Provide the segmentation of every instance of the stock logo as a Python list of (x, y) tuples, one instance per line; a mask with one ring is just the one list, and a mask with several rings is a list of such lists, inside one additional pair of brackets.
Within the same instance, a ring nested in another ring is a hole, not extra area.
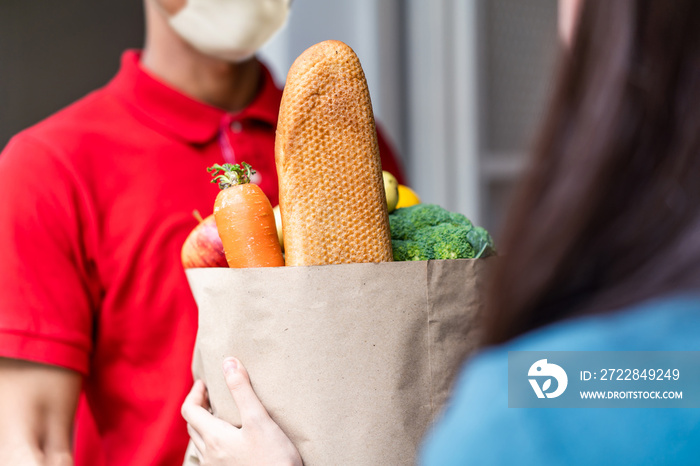
[[(560, 366), (547, 362), (547, 359), (542, 359), (535, 362), (530, 368), (528, 372), (528, 377), (536, 377), (528, 379), (538, 398), (555, 398), (564, 393), (568, 383), (568, 378), (566, 373)], [(554, 391), (548, 392), (551, 388), (553, 378), (558, 382)], [(539, 384), (538, 379), (543, 379), (542, 385)]]

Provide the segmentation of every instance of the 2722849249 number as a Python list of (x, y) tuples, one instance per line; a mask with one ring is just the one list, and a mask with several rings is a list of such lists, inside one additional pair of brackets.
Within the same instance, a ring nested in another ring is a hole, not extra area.
[(612, 369), (601, 369), (600, 372), (601, 375), (599, 380), (619, 381), (634, 380), (632, 381), (643, 380), (656, 380), (660, 381), (667, 380), (678, 380), (680, 377), (679, 369), (634, 369)]

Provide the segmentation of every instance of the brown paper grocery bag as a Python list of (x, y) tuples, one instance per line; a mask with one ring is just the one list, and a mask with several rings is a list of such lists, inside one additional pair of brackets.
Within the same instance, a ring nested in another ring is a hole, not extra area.
[[(239, 414), (223, 379), (222, 362), (226, 356), (237, 356), (248, 369), (255, 391), (271, 415), (297, 447), (306, 465), (412, 465), (424, 433), (442, 406), (465, 356), (479, 344), (478, 314), (482, 311), (485, 275), (492, 259), (409, 262), (247, 269), (187, 269), (188, 279), (199, 309), (199, 326), (193, 363), (194, 376), (206, 382), (214, 414), (239, 426)], [(189, 452), (185, 464), (198, 464)]]

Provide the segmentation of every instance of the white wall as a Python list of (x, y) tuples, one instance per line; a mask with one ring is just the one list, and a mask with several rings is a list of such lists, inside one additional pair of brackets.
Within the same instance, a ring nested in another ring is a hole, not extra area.
[(472, 0), (407, 0), (407, 29), (405, 46), (407, 50), (407, 79), (408, 125), (407, 152), (412, 184), (424, 201), (436, 203), (450, 210), (461, 212), (476, 223), (481, 224), (479, 176), (478, 65), (478, 3)]

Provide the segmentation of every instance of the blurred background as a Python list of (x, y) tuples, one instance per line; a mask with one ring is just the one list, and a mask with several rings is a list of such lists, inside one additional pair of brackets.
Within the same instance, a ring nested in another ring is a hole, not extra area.
[[(271, 68), (281, 86), (294, 59), (310, 45), (330, 38), (344, 41), (357, 52), (367, 76), (376, 117), (401, 156), (412, 186), (424, 202), (436, 203), (451, 210), (460, 211), (498, 236), (502, 216), (514, 183), (520, 172), (545, 103), (557, 52), (557, 1), (547, 0), (294, 0), (288, 25), (259, 55)], [(143, 40), (142, 0), (65, 0), (50, 2), (2, 0), (0, 4), (0, 146), (4, 146), (12, 135), (107, 82), (117, 70), (122, 50), (141, 47)]]

